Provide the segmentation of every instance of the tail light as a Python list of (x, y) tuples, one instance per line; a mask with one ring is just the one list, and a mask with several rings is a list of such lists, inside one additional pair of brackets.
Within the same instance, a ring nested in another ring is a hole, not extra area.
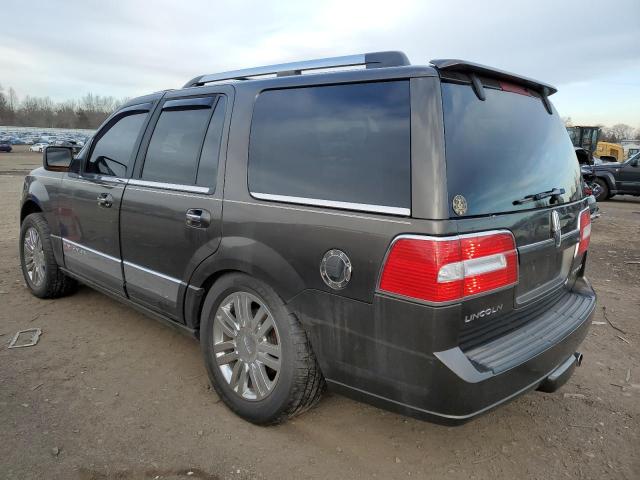
[(518, 280), (518, 265), (517, 252), (514, 237), (509, 231), (494, 231), (468, 235), (445, 237), (428, 237), (408, 235), (399, 237), (392, 245), (385, 262), (380, 280), (379, 289), (384, 292), (402, 296), (436, 303), (443, 302), (459, 301), (467, 297), (492, 291), (516, 284)]
[(580, 255), (586, 252), (589, 246), (591, 233), (591, 223), (590, 212), (588, 208), (580, 212), (579, 220), (579, 224), (580, 238), (577, 250), (576, 256)]

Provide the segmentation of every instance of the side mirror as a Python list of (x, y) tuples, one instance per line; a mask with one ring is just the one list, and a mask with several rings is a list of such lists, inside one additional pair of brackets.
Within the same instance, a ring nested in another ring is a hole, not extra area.
[(68, 171), (73, 159), (72, 147), (56, 146), (49, 146), (45, 148), (43, 155), (43, 165), (45, 169), (49, 171), (66, 172)]
[(631, 166), (636, 167), (638, 167), (639, 163), (638, 159), (635, 159), (635, 160), (631, 162)]

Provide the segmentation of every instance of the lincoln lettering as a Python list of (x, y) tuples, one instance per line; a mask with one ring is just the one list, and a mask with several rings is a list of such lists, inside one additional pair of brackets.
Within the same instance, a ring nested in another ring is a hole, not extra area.
[(466, 323), (485, 317), (492, 315), (501, 311), (503, 307), (503, 303), (499, 305), (495, 306), (484, 309), (478, 312), (473, 313), (465, 316), (465, 323)]

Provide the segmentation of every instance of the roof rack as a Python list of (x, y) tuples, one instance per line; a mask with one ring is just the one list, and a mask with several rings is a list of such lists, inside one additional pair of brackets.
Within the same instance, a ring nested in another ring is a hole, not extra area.
[(247, 80), (252, 77), (268, 75), (286, 76), (291, 75), (299, 75), (304, 71), (364, 65), (368, 68), (380, 68), (411, 65), (404, 52), (396, 51), (385, 51), (353, 55), (279, 64), (198, 76), (186, 83), (183, 88), (202, 86), (208, 83), (229, 80)]

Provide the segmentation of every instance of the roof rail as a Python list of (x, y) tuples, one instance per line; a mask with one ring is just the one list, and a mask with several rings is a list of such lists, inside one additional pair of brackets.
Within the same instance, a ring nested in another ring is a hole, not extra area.
[(364, 65), (368, 68), (380, 68), (411, 65), (404, 52), (396, 51), (384, 51), (353, 55), (279, 64), (198, 76), (185, 84), (183, 88), (202, 86), (208, 83), (226, 80), (246, 80), (252, 77), (271, 75), (283, 76), (292, 75), (298, 75), (305, 71), (343, 67)]

